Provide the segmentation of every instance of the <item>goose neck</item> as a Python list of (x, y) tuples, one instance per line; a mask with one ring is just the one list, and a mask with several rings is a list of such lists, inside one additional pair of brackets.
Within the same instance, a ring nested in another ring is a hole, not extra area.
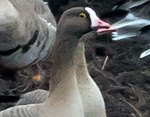
[[(65, 85), (69, 85), (68, 82), (74, 82), (75, 69), (74, 56), (76, 52), (77, 46), (77, 42), (76, 40), (78, 39), (71, 39), (76, 37), (70, 37), (66, 36), (66, 35), (62, 37), (63, 36), (58, 35), (56, 41), (55, 47), (54, 48), (54, 52), (52, 56), (53, 64), (51, 71), (50, 86), (50, 92), (52, 92), (55, 88), (59, 86), (62, 87)], [(64, 85), (62, 86), (59, 85)]]

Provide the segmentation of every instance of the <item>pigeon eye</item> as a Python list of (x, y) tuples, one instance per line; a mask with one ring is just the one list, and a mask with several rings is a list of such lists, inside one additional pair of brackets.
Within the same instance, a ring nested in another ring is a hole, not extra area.
[(85, 19), (87, 17), (85, 13), (80, 13), (79, 16), (81, 19)]

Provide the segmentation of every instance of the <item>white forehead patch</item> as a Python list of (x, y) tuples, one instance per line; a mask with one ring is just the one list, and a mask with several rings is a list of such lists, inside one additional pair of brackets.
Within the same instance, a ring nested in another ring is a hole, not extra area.
[(99, 20), (99, 19), (95, 11), (92, 9), (88, 7), (85, 7), (85, 9), (89, 14), (91, 21), (91, 27), (95, 27), (96, 23), (95, 21), (98, 20)]

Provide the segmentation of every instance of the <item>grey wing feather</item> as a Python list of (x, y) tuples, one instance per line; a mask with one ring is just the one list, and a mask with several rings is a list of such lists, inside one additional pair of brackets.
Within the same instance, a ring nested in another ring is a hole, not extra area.
[(48, 97), (50, 93), (49, 92), (49, 91), (38, 89), (39, 90), (32, 91), (25, 94), (21, 96), (21, 98), (16, 104), (16, 106), (21, 105), (34, 104), (43, 103)]
[(0, 117), (43, 117), (39, 107), (41, 105), (27, 105), (23, 106), (18, 106), (7, 109), (0, 112)]

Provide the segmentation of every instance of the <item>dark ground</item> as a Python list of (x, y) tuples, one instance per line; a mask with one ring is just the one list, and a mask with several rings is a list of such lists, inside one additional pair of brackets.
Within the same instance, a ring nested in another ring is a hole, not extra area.
[[(142, 59), (139, 58), (140, 54), (145, 50), (149, 48), (149, 40), (150, 34), (146, 33), (144, 35), (132, 38), (126, 40), (116, 41), (111, 41), (111, 36), (109, 35), (98, 36), (88, 40), (86, 43), (86, 54), (89, 71), (91, 75), (101, 89), (103, 95), (105, 100), (107, 113), (108, 117), (150, 117), (150, 68), (150, 56), (146, 57)], [(0, 95), (9, 95), (16, 96), (35, 89), (40, 88), (44, 89), (48, 89), (48, 85), (47, 81), (48, 81), (50, 75), (48, 71), (52, 63), (48, 59), (43, 62), (39, 64), (44, 72), (44, 74), (40, 71), (44, 78), (40, 81), (35, 81), (31, 79), (35, 74), (39, 72), (36, 66), (32, 66), (18, 72), (14, 79), (10, 76), (8, 76), (12, 78), (1, 76), (0, 83)], [(102, 18), (108, 21), (116, 21), (122, 18), (127, 12), (116, 12), (113, 14), (109, 13), (112, 8), (117, 4), (122, 4), (124, 0), (88, 0), (97, 3), (102, 3), (95, 7), (101, 14)], [(0, 103), (0, 111), (12, 105), (12, 103)], [(59, 11), (63, 13), (63, 10), (68, 8), (71, 6), (67, 4), (67, 5), (59, 7)], [(108, 56), (108, 60), (103, 71), (102, 67), (107, 56)], [(56, 14), (58, 20), (60, 15)]]

